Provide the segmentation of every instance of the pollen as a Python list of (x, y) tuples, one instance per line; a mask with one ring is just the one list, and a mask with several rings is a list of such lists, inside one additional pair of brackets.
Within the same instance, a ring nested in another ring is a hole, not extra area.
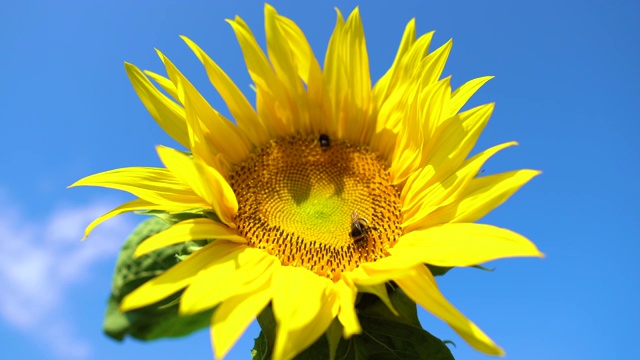
[[(253, 152), (247, 160), (233, 169), (229, 178), (231, 187), (236, 195), (239, 207), (235, 220), (239, 231), (248, 241), (249, 246), (265, 250), (280, 260), (283, 265), (303, 267), (335, 281), (339, 280), (342, 272), (354, 270), (360, 263), (373, 262), (389, 255), (388, 251), (398, 240), (401, 234), (401, 203), (399, 193), (390, 180), (390, 174), (383, 161), (366, 147), (358, 146), (339, 140), (297, 135), (290, 137), (276, 139)], [(362, 235), (355, 239), (353, 227), (357, 224)]]

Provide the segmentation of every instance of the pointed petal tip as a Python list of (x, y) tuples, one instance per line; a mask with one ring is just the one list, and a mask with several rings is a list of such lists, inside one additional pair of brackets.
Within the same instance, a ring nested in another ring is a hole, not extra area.
[(137, 72), (141, 72), (141, 71), (137, 66), (132, 63), (128, 62), (125, 61), (124, 64), (125, 70), (130, 77), (135, 76), (136, 71)]
[(529, 181), (530, 180), (544, 173), (542, 172), (544, 171), (533, 169), (521, 169), (518, 171), (523, 171), (528, 173), (530, 177)]
[(228, 23), (233, 26), (236, 26), (238, 21), (241, 21), (241, 17), (239, 15), (235, 15), (233, 19), (228, 18), (224, 20)]
[(163, 145), (157, 145), (155, 146), (156, 152), (165, 151), (165, 149), (172, 149), (168, 147)]
[(132, 301), (130, 301), (130, 295), (131, 294), (127, 295), (121, 300), (119, 307), (119, 310), (122, 312), (127, 312), (132, 310), (136, 308), (135, 304), (132, 304)]
[(90, 186), (83, 181), (88, 177), (92, 176), (94, 174), (87, 176), (86, 176), (76, 181), (70, 185), (67, 186), (67, 189), (73, 188), (81, 186)]
[(351, 13), (350, 13), (348, 18), (347, 19), (347, 23), (355, 22), (355, 24), (359, 27), (363, 26), (362, 25), (362, 21), (361, 19), (359, 6), (356, 6)]
[(159, 57), (160, 57), (161, 61), (164, 63), (167, 58), (160, 49), (156, 48), (154, 48), (154, 49)]
[(277, 16), (277, 12), (275, 8), (270, 4), (269, 3), (265, 3), (264, 5), (265, 15), (268, 12), (272, 14), (276, 14)]
[(138, 246), (134, 251), (133, 258), (136, 259), (137, 259), (146, 254), (147, 254), (147, 252), (143, 252), (140, 246)]

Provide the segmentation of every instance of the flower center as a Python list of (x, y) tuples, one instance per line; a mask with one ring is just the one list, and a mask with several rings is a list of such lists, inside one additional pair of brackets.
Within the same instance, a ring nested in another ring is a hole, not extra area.
[(235, 221), (241, 234), (247, 239), (249, 246), (262, 249), (279, 258), (283, 265), (304, 267), (318, 274), (338, 281), (341, 273), (355, 269), (360, 263), (375, 261), (388, 255), (388, 249), (394, 245), (402, 233), (399, 192), (390, 181), (390, 175), (383, 162), (365, 147), (357, 146), (322, 135), (318, 138), (297, 136), (276, 139), (254, 152), (246, 161), (235, 168), (230, 174), (230, 184), (238, 200), (239, 206)]

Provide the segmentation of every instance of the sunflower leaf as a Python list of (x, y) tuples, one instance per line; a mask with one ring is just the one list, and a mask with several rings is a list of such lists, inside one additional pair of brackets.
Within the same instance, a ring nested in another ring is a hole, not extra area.
[(329, 328), (326, 332), (325, 335), (328, 341), (329, 349), (330, 360), (335, 360), (337, 349), (340, 343), (342, 336), (343, 326), (336, 317), (332, 322)]
[(356, 353), (360, 355), (356, 359), (382, 358), (395, 359), (424, 359), (447, 360), (453, 359), (453, 356), (445, 343), (422, 328), (417, 315), (416, 305), (399, 288), (389, 294), (392, 303), (400, 315), (394, 315), (382, 301), (378, 300), (359, 310), (359, 316), (364, 332), (358, 337), (360, 341), (355, 343)]
[(161, 274), (179, 261), (179, 257), (187, 256), (192, 252), (199, 248), (200, 244), (192, 242), (170, 246), (153, 252), (139, 258), (134, 258), (133, 253), (138, 244), (147, 238), (169, 227), (168, 223), (159, 218), (153, 217), (140, 224), (127, 239), (121, 249), (116, 265), (112, 286), (112, 292), (110, 296), (104, 320), (103, 329), (108, 336), (120, 341), (128, 335), (141, 340), (152, 340), (165, 337), (177, 337), (187, 335), (209, 325), (212, 311), (182, 317), (178, 313), (178, 301), (180, 293), (149, 306), (124, 313), (120, 311), (119, 304), (124, 297), (147, 281)]
[(443, 267), (427, 264), (425, 264), (429, 269), (433, 276), (440, 276), (445, 275), (448, 271), (452, 269), (451, 267)]
[(254, 347), (252, 350), (252, 359), (257, 360), (267, 360), (267, 357), (265, 357), (268, 351), (267, 340), (265, 335), (261, 332), (258, 337), (254, 339)]
[(254, 348), (252, 351), (252, 359), (257, 360), (265, 360), (271, 358), (271, 354), (275, 341), (275, 331), (276, 323), (271, 304), (270, 304), (258, 315), (257, 320), (261, 328), (261, 331), (258, 338), (254, 339)]
[(495, 270), (495, 268), (489, 268), (479, 265), (475, 265), (471, 267), (474, 268), (485, 271), (490, 272), (496, 271)]

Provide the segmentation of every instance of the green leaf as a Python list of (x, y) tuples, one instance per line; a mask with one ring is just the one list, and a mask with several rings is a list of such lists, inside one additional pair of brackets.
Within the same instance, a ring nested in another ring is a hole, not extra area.
[(270, 304), (256, 317), (261, 328), (261, 332), (258, 337), (254, 341), (254, 348), (252, 351), (252, 358), (255, 360), (265, 360), (270, 359), (275, 340), (275, 333), (276, 323), (271, 304)]
[(376, 358), (385, 359), (421, 359), (450, 360), (454, 358), (445, 343), (422, 328), (418, 318), (416, 304), (397, 288), (389, 294), (392, 303), (400, 315), (394, 315), (383, 302), (378, 300), (363, 309), (359, 309), (359, 317), (364, 331), (359, 337), (359, 341), (354, 344), (354, 352), (358, 355), (357, 359), (372, 359)]
[(252, 359), (259, 360), (267, 360), (266, 354), (268, 353), (269, 349), (267, 345), (267, 341), (266, 338), (262, 332), (261, 332), (258, 337), (254, 339), (254, 347), (252, 350)]
[(425, 264), (431, 272), (433, 276), (440, 276), (445, 275), (448, 271), (452, 269), (452, 267), (443, 267), (427, 264)]
[(489, 268), (479, 265), (475, 265), (470, 267), (485, 271), (491, 272), (495, 271), (495, 268)]
[[(448, 271), (452, 269), (452, 267), (441, 267), (428, 264), (425, 264), (429, 269), (434, 276), (440, 276), (445, 275)], [(496, 269), (494, 268), (488, 268), (481, 265), (474, 265), (469, 267), (485, 271), (492, 272)]]
[(103, 328), (107, 335), (117, 340), (123, 340), (127, 335), (142, 340), (151, 340), (159, 338), (184, 336), (210, 325), (212, 310), (188, 316), (179, 316), (178, 311), (179, 294), (174, 295), (155, 304), (139, 309), (124, 313), (120, 311), (119, 304), (124, 297), (147, 281), (161, 274), (179, 261), (179, 257), (187, 256), (201, 246), (203, 242), (190, 242), (175, 245), (160, 249), (137, 259), (133, 257), (133, 253), (138, 244), (147, 238), (169, 227), (170, 224), (158, 218), (150, 218), (139, 225), (127, 239), (122, 247), (117, 261), (112, 284), (112, 292), (109, 299), (104, 321)]
[(341, 325), (340, 321), (335, 317), (325, 334), (329, 346), (329, 350), (330, 360), (335, 360), (336, 352), (342, 338), (343, 328), (342, 323)]

